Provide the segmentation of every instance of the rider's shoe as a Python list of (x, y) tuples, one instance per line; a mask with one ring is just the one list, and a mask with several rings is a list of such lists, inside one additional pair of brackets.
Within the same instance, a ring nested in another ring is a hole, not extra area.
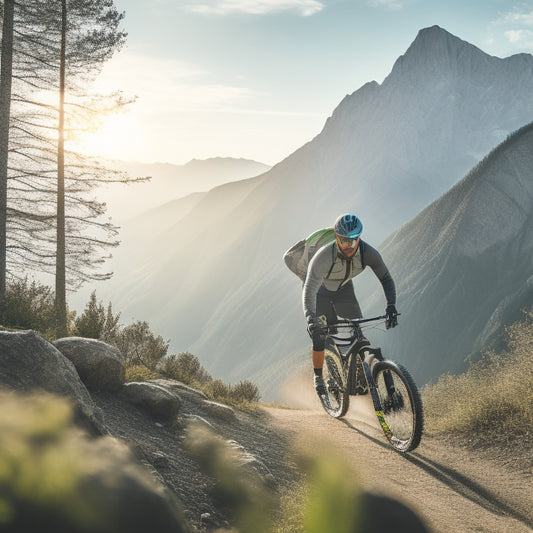
[(327, 396), (327, 392), (326, 387), (324, 380), (322, 376), (315, 375), (314, 378), (314, 384), (315, 390), (318, 396), (321, 397), (323, 396)]

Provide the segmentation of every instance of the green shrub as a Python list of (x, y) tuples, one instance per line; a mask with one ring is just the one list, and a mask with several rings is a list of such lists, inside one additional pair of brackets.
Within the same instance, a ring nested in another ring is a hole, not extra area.
[(35, 281), (29, 282), (28, 277), (23, 280), (19, 280), (8, 283), (6, 287), (6, 293), (4, 301), (0, 307), (0, 324), (8, 328), (21, 329), (30, 329), (38, 331), (48, 338), (53, 338), (55, 326), (54, 297), (52, 289)]
[(260, 398), (259, 390), (257, 386), (248, 380), (244, 380), (231, 387), (229, 391), (229, 395), (231, 399), (237, 402), (259, 402)]
[(254, 469), (245, 467), (239, 457), (239, 451), (222, 438), (201, 425), (191, 423), (188, 428), (185, 445), (188, 450), (199, 462), (205, 472), (215, 480), (213, 491), (216, 499), (235, 525), (239, 533), (269, 533), (275, 504), (275, 496), (261, 477)]
[[(176, 520), (173, 531), (191, 531), (178, 509), (172, 511), (166, 506), (154, 507), (154, 498), (149, 495), (161, 494), (161, 487), (143, 467), (134, 461), (126, 445), (110, 437), (91, 439), (72, 424), (72, 410), (68, 400), (44, 393), (27, 395), (1, 392), (0, 431), (0, 531), (13, 533), (40, 532), (69, 533), (136, 533), (148, 531), (170, 531), (169, 516)], [(139, 501), (142, 496), (153, 509), (150, 513), (141, 506), (131, 508), (131, 501)], [(159, 509), (167, 513), (160, 521), (156, 515)]]
[(112, 343), (118, 348), (124, 359), (126, 367), (136, 365), (143, 366), (155, 372), (156, 368), (160, 362), (167, 354), (169, 343), (160, 336), (156, 336), (150, 329), (149, 324), (145, 321), (138, 321), (118, 331)]
[(125, 380), (127, 382), (135, 382), (151, 380), (160, 378), (162, 376), (157, 372), (149, 369), (142, 365), (126, 365)]
[(212, 377), (205, 370), (196, 356), (188, 352), (184, 352), (177, 355), (170, 355), (163, 358), (158, 366), (158, 370), (166, 377), (177, 380), (192, 386), (199, 386), (207, 384), (212, 381)]
[(113, 315), (111, 302), (108, 304), (107, 311), (104, 307), (101, 302), (97, 302), (95, 290), (93, 292), (82, 314), (74, 319), (74, 334), (80, 337), (98, 339), (108, 342), (114, 342), (119, 332), (119, 323), (120, 314)]
[(226, 384), (220, 379), (214, 379), (203, 389), (204, 393), (211, 399), (215, 401), (222, 402), (230, 398), (230, 386)]

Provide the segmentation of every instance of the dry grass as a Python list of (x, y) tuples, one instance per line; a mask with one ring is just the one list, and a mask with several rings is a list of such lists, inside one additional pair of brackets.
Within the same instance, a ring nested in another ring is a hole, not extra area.
[(533, 435), (533, 368), (531, 364), (533, 351), (533, 314), (531, 310), (522, 321), (508, 328), (508, 349), (500, 354), (488, 353), (464, 374), (456, 376), (443, 375), (435, 385), (426, 387), (423, 393), (427, 430), (438, 433), (453, 433), (459, 436), (475, 436), (483, 441), (493, 440), (511, 442), (519, 438)]

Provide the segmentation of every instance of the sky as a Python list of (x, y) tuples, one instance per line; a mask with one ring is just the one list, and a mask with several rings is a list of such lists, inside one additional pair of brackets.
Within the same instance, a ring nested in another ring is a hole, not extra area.
[(80, 140), (76, 148), (86, 153), (127, 161), (183, 164), (193, 159), (216, 157), (248, 158), (273, 166), (316, 136), (341, 100), (369, 81), (382, 82), (422, 28), (437, 25), (491, 55), (503, 57), (522, 52), (533, 53), (533, 1), (487, 0), (152, 0), (115, 0), (116, 8), (125, 14), (122, 27), (128, 34), (127, 43), (104, 67), (93, 89), (100, 91), (119, 91), (137, 100), (121, 113), (107, 118), (98, 132)]

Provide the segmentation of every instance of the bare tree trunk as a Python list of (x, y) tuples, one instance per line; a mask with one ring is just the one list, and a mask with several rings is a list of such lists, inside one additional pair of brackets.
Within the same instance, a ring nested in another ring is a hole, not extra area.
[(66, 0), (62, 0), (62, 20), (61, 31), (59, 103), (58, 145), (57, 158), (57, 240), (56, 263), (55, 295), (56, 317), (56, 335), (61, 338), (67, 335), (66, 277), (66, 246), (65, 213), (65, 153), (64, 149), (65, 93), (66, 49), (67, 9)]
[(2, 36), (0, 84), (0, 311), (5, 300), (7, 263), (7, 185), (8, 163), (9, 133), (12, 75), (13, 37), (14, 0), (4, 0), (4, 6)]

